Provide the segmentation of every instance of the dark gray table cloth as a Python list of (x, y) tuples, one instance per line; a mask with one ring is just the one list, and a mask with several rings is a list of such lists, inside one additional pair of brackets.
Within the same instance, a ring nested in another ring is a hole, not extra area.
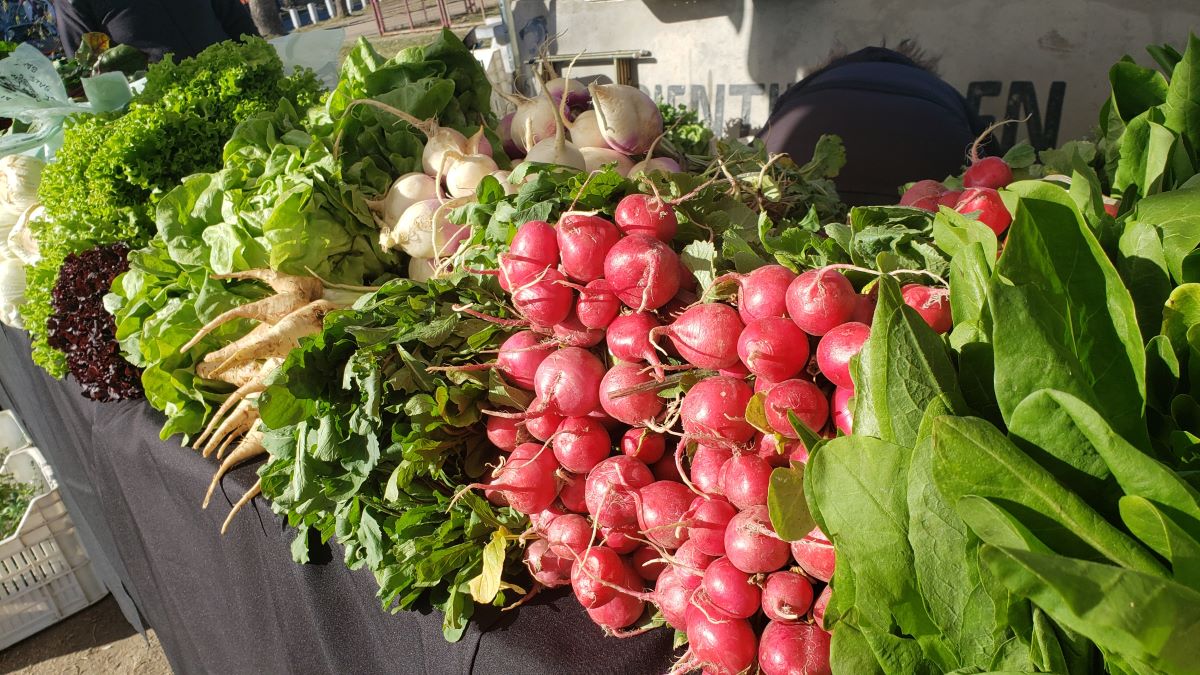
[(15, 409), (55, 471), (66, 503), (99, 574), (135, 628), (154, 627), (176, 673), (492, 673), (601, 674), (666, 673), (671, 663), (671, 631), (661, 629), (630, 639), (605, 638), (573, 598), (561, 591), (541, 595), (528, 605), (487, 621), (485, 630), (474, 624), (461, 641), (450, 645), (442, 638), (440, 612), (386, 613), (380, 609), (370, 572), (346, 570), (338, 548), (321, 552), (316, 563), (300, 566), (290, 559), (289, 544), (294, 535), (259, 497), (238, 515), (224, 538), (218, 532), (231, 504), (256, 480), (255, 466), (240, 467), (228, 476), (207, 512), (199, 506), (216, 465), (173, 439), (160, 441), (161, 416), (143, 401), (96, 403), (83, 398), (73, 381), (56, 381), (32, 364), (27, 334), (6, 327), (0, 330), (0, 406)]

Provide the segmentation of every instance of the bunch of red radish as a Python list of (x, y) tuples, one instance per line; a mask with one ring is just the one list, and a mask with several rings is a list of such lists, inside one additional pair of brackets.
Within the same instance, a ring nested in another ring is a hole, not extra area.
[[(833, 266), (797, 274), (776, 264), (733, 278), (738, 288), (736, 304), (696, 301), (695, 280), (670, 245), (678, 223), (673, 208), (654, 197), (634, 193), (617, 204), (613, 221), (595, 214), (567, 213), (554, 225), (536, 220), (521, 225), (499, 264), (500, 281), (527, 327), (504, 342), (495, 366), (510, 383), (535, 393), (527, 411), (492, 411), (487, 436), (505, 456), (484, 489), (489, 498), (529, 515), (536, 539), (526, 548), (526, 562), (535, 579), (547, 587), (569, 584), (593, 620), (612, 634), (627, 635), (651, 603), (669, 624), (686, 633), (690, 646), (675, 670), (731, 675), (757, 667), (765, 674), (828, 672), (829, 635), (820, 627), (835, 559), (831, 545), (818, 529), (800, 541), (786, 542), (774, 532), (766, 505), (770, 472), (793, 461), (807, 461), (807, 452), (788, 419), (788, 410), (818, 433), (850, 432), (851, 361), (869, 335), (874, 303)], [(950, 329), (949, 304), (946, 290), (910, 284), (903, 296), (937, 331)], [(686, 367), (712, 372), (673, 402), (658, 395), (666, 374)], [(759, 395), (772, 433), (764, 433), (747, 422), (747, 405)], [(667, 354), (683, 364), (663, 365)]]
[(1002, 235), (1012, 222), (1012, 217), (1003, 202), (998, 190), (1013, 182), (1013, 172), (1003, 159), (996, 157), (975, 158), (962, 177), (963, 191), (950, 190), (943, 183), (933, 180), (922, 180), (913, 184), (901, 197), (899, 204), (936, 212), (940, 206), (947, 206), (964, 215), (978, 211), (978, 220), (989, 227), (998, 236)]

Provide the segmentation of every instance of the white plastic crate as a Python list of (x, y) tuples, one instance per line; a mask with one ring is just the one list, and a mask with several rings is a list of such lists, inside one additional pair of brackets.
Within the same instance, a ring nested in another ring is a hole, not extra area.
[(27, 447), (10, 453), (0, 468), (0, 473), (9, 474), (21, 482), (33, 483), (43, 488), (43, 493), (33, 499), (14, 534), (0, 541), (0, 650), (5, 648), (52, 625), (103, 598), (108, 592), (95, 576), (88, 558), (60, 495), (57, 483), (49, 466), (36, 448)]
[(8, 452), (29, 446), (31, 441), (20, 422), (12, 411), (6, 410), (0, 410), (0, 458)]

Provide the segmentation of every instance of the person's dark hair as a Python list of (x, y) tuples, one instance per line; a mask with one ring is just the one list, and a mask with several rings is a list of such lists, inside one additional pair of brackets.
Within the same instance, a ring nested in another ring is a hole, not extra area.
[[(876, 48), (890, 51), (902, 57), (908, 64), (939, 76), (938, 67), (942, 55), (932, 55), (923, 48), (912, 38), (904, 38), (893, 47), (889, 47), (885, 38)], [(822, 64), (813, 70), (813, 75), (846, 60), (851, 55), (844, 46), (838, 45), (831, 50)]]

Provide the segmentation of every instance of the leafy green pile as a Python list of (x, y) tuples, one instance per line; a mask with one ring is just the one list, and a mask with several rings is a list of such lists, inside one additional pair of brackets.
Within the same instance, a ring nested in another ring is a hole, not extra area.
[(307, 559), (308, 527), (316, 528), (324, 542), (336, 536), (350, 568), (368, 567), (376, 575), (384, 608), (405, 609), (429, 604), (443, 610), (446, 639), (460, 638), (477, 602), (503, 605), (521, 597), (505, 593), (500, 581), (504, 568), (519, 568), (519, 555), (505, 556), (508, 532), (520, 533), (526, 525), (524, 517), (507, 508), (497, 509), (462, 487), (482, 479), (487, 464), (495, 464), (497, 451), (486, 441), (480, 409), (484, 407), (525, 407), (530, 395), (505, 384), (494, 371), (429, 372), (427, 368), (476, 364), (488, 360), (484, 351), (497, 348), (507, 335), (497, 325), (456, 311), (460, 303), (469, 303), (482, 312), (504, 314), (496, 282), (462, 274), (421, 284), (395, 279), (348, 310), (329, 314), (323, 334), (290, 354), (279, 376), (261, 397), (259, 409), (263, 422), (271, 429), (266, 444), (272, 458), (260, 470), (263, 492), (272, 502), (272, 508), (301, 530), (292, 549), (300, 563)]
[(46, 344), (45, 324), (50, 312), (50, 295), (60, 265), (67, 254), (107, 244), (126, 242), (135, 247), (144, 245), (153, 234), (156, 204), (187, 175), (220, 167), (223, 147), (237, 124), (257, 114), (275, 110), (281, 101), (302, 106), (314, 104), (320, 87), (311, 71), (287, 75), (273, 47), (259, 38), (250, 38), (245, 42), (221, 42), (178, 64), (165, 60), (149, 68), (146, 87), (129, 105), (128, 111), (75, 118), (67, 128), (63, 146), (43, 173), (38, 197), (46, 209), (45, 217), (32, 225), (42, 259), (27, 272), (28, 302), (21, 310), (34, 342), (34, 360), (57, 378), (65, 374), (63, 356)]
[[(1200, 184), (1193, 179), (1169, 191), (1126, 189), (1119, 220), (1103, 212), (1101, 179), (1079, 152), (1073, 152), (1070, 190), (1044, 181), (1011, 184), (1015, 217), (1000, 258), (991, 231), (937, 216), (934, 242), (950, 259), (950, 289), (955, 325), (948, 341), (935, 334), (901, 299), (897, 282), (881, 277), (872, 334), (855, 363), (854, 435), (815, 444), (807, 467), (784, 470), (793, 478), (802, 471), (807, 508), (772, 509), (788, 532), (817, 522), (837, 546), (838, 561), (825, 622), (833, 628), (833, 669), (856, 673), (1029, 672), (1092, 673), (1195, 672), (1200, 647), (1190, 634), (1200, 618), (1200, 475), (1195, 470), (1200, 452), (1200, 271), (1193, 264), (1200, 238)], [(1200, 129), (1200, 98), (1193, 73), (1200, 73), (1200, 43), (1194, 39), (1175, 66), (1167, 99), (1183, 107), (1181, 140)], [(1130, 145), (1115, 167), (1120, 176), (1155, 152), (1153, 144)], [(1116, 78), (1114, 98), (1127, 93)]]
[(683, 104), (670, 104), (659, 101), (658, 107), (663, 116), (664, 124), (664, 140), (671, 149), (686, 156), (695, 156), (704, 157), (712, 154), (712, 141), (715, 134), (700, 119), (696, 111)]
[(39, 494), (39, 488), (32, 484), (19, 482), (6, 473), (0, 476), (0, 539), (9, 536), (15, 531), (34, 497)]
[(346, 107), (354, 99), (372, 98), (467, 128), (469, 118), (488, 119), (479, 87), (488, 85), (478, 65), (454, 35), (445, 33), (427, 47), (406, 50), (385, 62), (364, 39), (346, 59), (338, 85), (324, 106), (304, 112), (284, 102), (274, 113), (258, 115), (238, 126), (225, 148), (223, 168), (215, 173), (191, 175), (157, 203), (158, 236), (147, 246), (130, 254), (130, 271), (115, 281), (108, 307), (117, 319), (117, 338), (129, 361), (143, 368), (143, 385), (151, 405), (167, 414), (162, 436), (195, 433), (228, 392), (228, 385), (196, 377), (194, 367), (203, 355), (236, 339), (251, 327), (247, 321), (230, 322), (184, 355), (178, 351), (205, 323), (226, 310), (263, 295), (256, 283), (220, 283), (209, 275), (265, 267), (296, 275), (314, 274), (338, 285), (375, 282), (403, 269), (400, 255), (379, 250), (378, 233), (366, 201), (386, 191), (395, 176), (419, 169), (423, 140), (410, 126), (367, 106)]

